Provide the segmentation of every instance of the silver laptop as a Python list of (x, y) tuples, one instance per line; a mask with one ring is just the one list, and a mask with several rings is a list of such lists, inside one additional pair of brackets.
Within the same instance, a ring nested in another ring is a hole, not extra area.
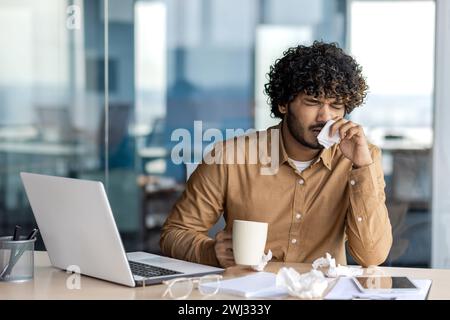
[(148, 284), (158, 283), (171, 278), (221, 273), (223, 269), (188, 262), (143, 252), (125, 253), (124, 249), (103, 184), (97, 181), (90, 181), (26, 173), (21, 172), (21, 176), (28, 198), (51, 262), (53, 266), (65, 270), (77, 266), (82, 274), (133, 287)]

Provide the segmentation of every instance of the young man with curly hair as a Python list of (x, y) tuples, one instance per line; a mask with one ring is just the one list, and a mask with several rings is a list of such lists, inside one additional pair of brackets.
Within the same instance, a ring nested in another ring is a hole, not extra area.
[[(281, 119), (279, 125), (266, 129), (267, 136), (276, 131), (280, 133), (278, 139), (268, 140), (270, 144), (279, 143), (279, 168), (274, 175), (262, 175), (258, 165), (247, 162), (240, 164), (216, 163), (211, 164), (201, 163), (188, 181), (185, 192), (177, 202), (163, 227), (160, 244), (164, 254), (189, 261), (226, 267), (234, 265), (231, 229), (234, 219), (269, 222), (269, 228), (266, 249), (272, 250), (274, 261), (297, 262), (311, 262), (328, 252), (336, 258), (337, 263), (346, 264), (346, 241), (350, 253), (357, 263), (365, 266), (382, 264), (387, 257), (392, 243), (392, 231), (385, 203), (384, 182), (380, 149), (368, 142), (360, 125), (344, 118), (355, 108), (363, 104), (368, 87), (357, 62), (336, 45), (316, 41), (310, 46), (299, 46), (288, 49), (281, 59), (277, 60), (268, 73), (269, 81), (265, 86), (273, 116)], [(331, 128), (331, 135), (338, 131), (341, 141), (326, 150), (318, 141), (317, 135), (329, 120), (335, 121)], [(208, 237), (207, 233), (223, 213), (226, 223), (225, 230), (218, 233), (214, 239)], [(241, 149), (237, 148), (236, 152), (243, 152), (248, 161), (248, 148)], [(230, 139), (225, 144), (235, 143), (237, 139)]]

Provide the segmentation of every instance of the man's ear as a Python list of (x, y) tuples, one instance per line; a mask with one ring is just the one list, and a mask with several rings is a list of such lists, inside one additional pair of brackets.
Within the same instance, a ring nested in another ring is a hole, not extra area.
[(283, 115), (287, 113), (287, 106), (285, 105), (278, 105), (278, 110), (279, 108), (280, 113), (284, 114)]

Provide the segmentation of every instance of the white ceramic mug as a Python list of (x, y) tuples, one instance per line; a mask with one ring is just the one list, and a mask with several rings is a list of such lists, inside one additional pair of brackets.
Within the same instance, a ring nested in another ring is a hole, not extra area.
[(232, 239), (234, 257), (236, 264), (252, 266), (260, 263), (263, 256), (267, 238), (268, 227), (268, 223), (251, 221), (238, 220), (234, 220), (233, 224)]

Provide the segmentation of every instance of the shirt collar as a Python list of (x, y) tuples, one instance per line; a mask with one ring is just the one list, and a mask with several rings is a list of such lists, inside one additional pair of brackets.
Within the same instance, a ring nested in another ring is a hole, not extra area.
[[(331, 171), (332, 169), (332, 160), (336, 152), (338, 146), (336, 144), (331, 147), (332, 148), (326, 149), (322, 149), (315, 163), (319, 162), (321, 160), (325, 167)], [(279, 159), (280, 165), (283, 164), (288, 161), (288, 157), (284, 144), (282, 133), (282, 125), (283, 121), (281, 121), (278, 125), (270, 127), (268, 130), (274, 129), (278, 129), (279, 131)]]
[(323, 149), (320, 153), (318, 160), (316, 162), (320, 161), (321, 158), (323, 164), (331, 171), (332, 169), (332, 161), (337, 149), (337, 144), (336, 144), (331, 147), (327, 149)]

